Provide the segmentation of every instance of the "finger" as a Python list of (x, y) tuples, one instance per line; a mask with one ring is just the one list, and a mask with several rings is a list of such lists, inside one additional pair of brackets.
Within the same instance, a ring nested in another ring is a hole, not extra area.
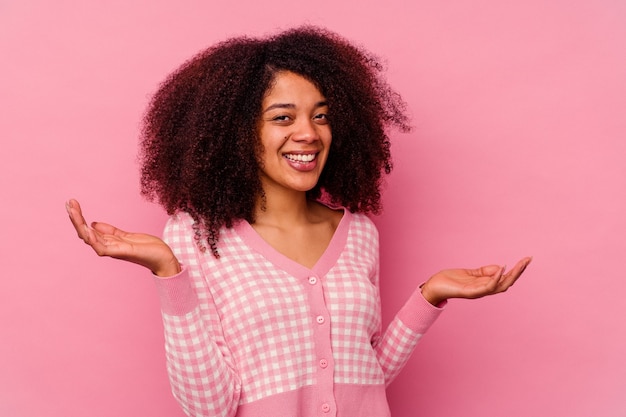
[(519, 261), (519, 264), (521, 264), (520, 272), (519, 273), (520, 275), (524, 272), (527, 267), (532, 261), (533, 258), (531, 257), (526, 257)]
[(468, 298), (477, 298), (496, 293), (499, 289), (501, 273), (502, 269), (494, 276), (485, 276), (475, 279), (473, 283), (466, 288), (469, 289)]
[(104, 235), (98, 231), (86, 225), (84, 225), (84, 229), (86, 234), (86, 239), (87, 237), (86, 243), (87, 243), (92, 246), (97, 245), (105, 245), (105, 242)]
[(510, 272), (511, 275), (515, 277), (515, 279), (519, 278), (519, 277), (524, 271), (532, 259), (531, 257), (528, 257), (521, 259), (514, 267)]
[(80, 206), (76, 200), (72, 199), (66, 203), (66, 209), (73, 226), (78, 234), (78, 237), (84, 240), (87, 236), (85, 228), (87, 226), (81, 210)]
[(502, 281), (500, 285), (502, 291), (505, 291), (513, 285), (517, 281), (528, 265), (532, 261), (532, 257), (528, 257), (521, 260), (506, 274), (504, 274)]
[[(474, 277), (493, 276), (495, 277), (495, 275), (502, 272), (502, 267), (498, 265), (486, 265), (488, 266), (483, 266), (479, 268), (466, 270), (467, 274)], [(498, 277), (499, 279), (499, 274)]]
[(499, 267), (499, 269), (495, 275), (493, 277), (493, 281), (495, 281), (495, 283), (493, 287), (494, 291), (499, 292), (500, 287), (504, 284), (503, 283), (506, 279), (506, 275), (505, 273), (506, 269), (506, 265)]
[(98, 231), (85, 225), (85, 229), (87, 236), (86, 243), (100, 256), (112, 256), (117, 246), (115, 238), (110, 235), (104, 235)]
[(124, 236), (128, 233), (109, 224), (101, 222), (92, 222), (91, 227), (100, 233), (104, 235)]
[(68, 215), (72, 221), (73, 224), (77, 216), (75, 212), (80, 210), (75, 200), (71, 199), (72, 200), (68, 200), (65, 204), (65, 207)]
[(71, 199), (66, 202), (66, 208), (69, 214), (73, 217), (78, 217), (76, 218), (82, 217), (82, 211), (79, 203), (75, 199)]

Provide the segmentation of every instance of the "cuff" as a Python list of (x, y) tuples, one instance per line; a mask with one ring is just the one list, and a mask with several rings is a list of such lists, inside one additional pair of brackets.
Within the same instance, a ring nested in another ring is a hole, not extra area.
[(399, 312), (397, 316), (407, 327), (420, 334), (424, 334), (428, 329), (436, 320), (443, 311), (447, 301), (442, 302), (437, 306), (431, 305), (423, 296), (419, 286), (407, 301)]
[(161, 305), (161, 309), (164, 314), (176, 316), (184, 315), (194, 309), (198, 303), (197, 296), (194, 289), (186, 267), (182, 266), (181, 272), (174, 276), (165, 278), (153, 276), (156, 286)]

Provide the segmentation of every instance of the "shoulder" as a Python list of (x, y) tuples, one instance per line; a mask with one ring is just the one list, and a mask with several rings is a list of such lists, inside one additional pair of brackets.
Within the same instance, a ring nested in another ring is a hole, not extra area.
[(346, 248), (346, 253), (350, 254), (349, 258), (361, 265), (369, 267), (369, 277), (374, 275), (377, 267), (379, 256), (379, 236), (378, 231), (373, 221), (366, 214), (350, 212), (346, 208), (343, 222), (348, 230), (347, 235)]
[(377, 228), (375, 224), (368, 215), (361, 213), (351, 213), (346, 210), (346, 214), (349, 214), (351, 218), (351, 226), (356, 229), (362, 233), (371, 234), (378, 236), (378, 232)]
[(344, 220), (348, 222), (348, 247), (354, 248), (357, 252), (360, 259), (364, 259), (370, 256), (373, 261), (377, 258), (379, 249), (379, 236), (378, 231), (373, 221), (366, 214), (360, 213), (353, 213), (346, 210)]
[(194, 221), (192, 217), (187, 213), (183, 212), (179, 212), (169, 217), (164, 227), (163, 238), (165, 242), (171, 245), (194, 239), (194, 233), (193, 229)]

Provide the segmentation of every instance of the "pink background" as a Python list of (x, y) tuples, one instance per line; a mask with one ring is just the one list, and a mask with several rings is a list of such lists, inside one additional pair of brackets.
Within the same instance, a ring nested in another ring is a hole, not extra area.
[(324, 0), (299, 4), (250, 0), (232, 2), (23, 0), (0, 2), (0, 103), (2, 223), (0, 257), (3, 268), (0, 298), (0, 415), (9, 417), (140, 416), (172, 417), (183, 415), (170, 394), (164, 366), (163, 338), (157, 300), (149, 274), (137, 267), (96, 257), (76, 239), (62, 207), (69, 196), (80, 199), (90, 220), (106, 220), (124, 228), (160, 234), (165, 214), (139, 197), (136, 152), (139, 121), (149, 96), (166, 74), (203, 47), (234, 34), (262, 34), (305, 22), (327, 26), (386, 58), (389, 80), (403, 95), (413, 114), (414, 133), (393, 135), (396, 169), (387, 182), (385, 213), (376, 219), (381, 231), (384, 315), (387, 322), (417, 284), (441, 268), (513, 262), (527, 254), (535, 257), (524, 278), (506, 295), (475, 301), (453, 301), (388, 393), (394, 417), (514, 416), (622, 417), (626, 415), (626, 346), (624, 253), (626, 225), (626, 4), (621, 0), (504, 2), (497, 0), (417, 1), (388, 0), (377, 2)]

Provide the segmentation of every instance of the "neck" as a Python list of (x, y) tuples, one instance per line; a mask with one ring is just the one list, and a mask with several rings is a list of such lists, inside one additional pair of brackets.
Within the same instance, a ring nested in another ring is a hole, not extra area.
[(276, 225), (286, 225), (305, 222), (309, 216), (311, 208), (310, 203), (307, 199), (305, 192), (286, 190), (272, 190), (271, 187), (264, 187), (265, 197), (257, 200), (255, 212), (255, 223), (268, 223)]

